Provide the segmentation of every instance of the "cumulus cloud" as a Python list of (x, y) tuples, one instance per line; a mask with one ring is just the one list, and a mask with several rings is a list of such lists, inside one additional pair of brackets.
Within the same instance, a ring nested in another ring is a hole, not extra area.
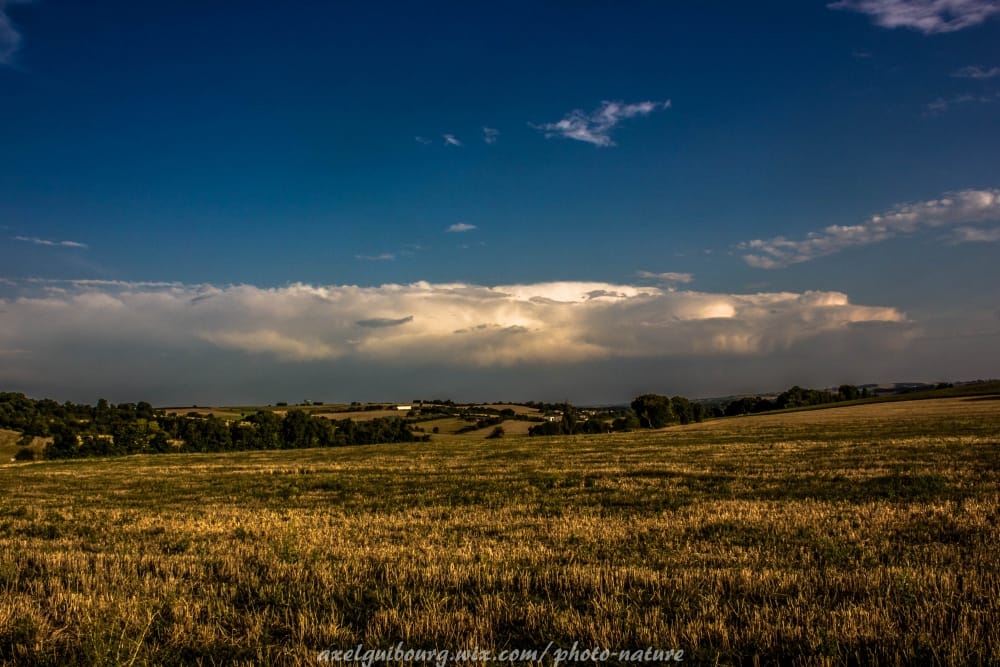
[(88, 245), (80, 242), (69, 240), (65, 240), (55, 241), (36, 237), (14, 236), (13, 240), (44, 246), (55, 247), (64, 247), (84, 249), (88, 248)]
[(497, 129), (488, 127), (483, 127), (483, 139), (485, 143), (489, 144), (493, 144), (497, 142), (500, 133)]
[(953, 73), (952, 76), (957, 78), (988, 79), (1000, 76), (1000, 67), (992, 67), (987, 69), (979, 66), (966, 66)]
[(459, 233), (471, 231), (477, 229), (476, 225), (460, 222), (461, 223), (456, 223), (449, 226), (446, 231), (454, 233)]
[(895, 308), (855, 305), (844, 294), (833, 292), (717, 294), (602, 283), (564, 282), (495, 286), (419, 283), (373, 287), (293, 285), (276, 289), (248, 286), (59, 283), (57, 290), (40, 283), (23, 283), (20, 295), (0, 301), (0, 349), (28, 350), (26, 359), (86, 358), (100, 348), (180, 351), (207, 347), (285, 363), (345, 360), (378, 364), (434, 363), (447, 367), (483, 367), (574, 363), (617, 358), (657, 358), (689, 355), (730, 356), (765, 354), (823, 334), (848, 332), (863, 323), (906, 324), (906, 317)]
[[(758, 239), (740, 243), (737, 248), (748, 252), (742, 256), (748, 264), (758, 268), (775, 269), (833, 254), (850, 247), (867, 245), (884, 241), (898, 236), (911, 234), (927, 229), (979, 223), (1000, 223), (1000, 189), (966, 190), (946, 194), (939, 199), (897, 205), (885, 213), (873, 216), (858, 225), (832, 225), (819, 232), (810, 232), (804, 240), (790, 240), (781, 236), (763, 240)], [(986, 236), (992, 234), (991, 230), (980, 232)]]
[(444, 134), (443, 137), (445, 145), (452, 146), (462, 146), (462, 142), (458, 139), (452, 134)]
[(954, 32), (981, 24), (991, 16), (1000, 12), (1000, 3), (995, 0), (840, 0), (826, 5), (831, 9), (855, 11), (869, 15), (877, 25), (887, 28), (906, 28), (918, 31), (927, 35)]
[(641, 278), (655, 280), (670, 283), (688, 283), (693, 282), (694, 278), (693, 274), (689, 273), (667, 272), (661, 272), (661, 273), (645, 271), (640, 271), (636, 274)]
[(544, 132), (547, 138), (560, 137), (581, 141), (601, 147), (615, 146), (610, 134), (623, 120), (639, 116), (646, 116), (658, 110), (670, 108), (671, 104), (670, 100), (664, 101), (647, 101), (629, 104), (619, 101), (603, 101), (597, 109), (589, 113), (577, 109), (572, 111), (560, 121), (536, 125), (530, 124), (534, 128)]
[(0, 0), (0, 65), (7, 65), (11, 63), (22, 41), (21, 35), (13, 25), (7, 12), (8, 7), (15, 4), (25, 4), (31, 0)]

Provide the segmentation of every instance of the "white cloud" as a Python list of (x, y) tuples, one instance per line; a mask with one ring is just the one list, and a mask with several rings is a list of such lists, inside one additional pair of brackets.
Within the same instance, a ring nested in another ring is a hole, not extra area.
[(14, 27), (7, 13), (7, 8), (12, 5), (17, 4), (26, 4), (32, 0), (0, 0), (0, 65), (7, 65), (13, 62), (14, 56), (20, 46), (22, 39), (21, 35)]
[(978, 223), (1000, 222), (1000, 189), (966, 190), (946, 194), (940, 199), (897, 205), (885, 213), (873, 216), (861, 224), (845, 226), (832, 225), (819, 232), (811, 232), (803, 240), (789, 240), (781, 236), (765, 240), (756, 240), (740, 243), (738, 248), (748, 252), (742, 256), (748, 264), (757, 268), (774, 269), (836, 253), (850, 247), (867, 245), (931, 228)]
[(284, 363), (346, 360), (380, 364), (428, 363), (462, 367), (484, 367), (529, 364), (565, 364), (615, 358), (659, 358), (689, 355), (762, 355), (820, 335), (847, 332), (861, 323), (906, 324), (905, 316), (893, 308), (852, 305), (845, 294), (830, 292), (774, 293), (748, 295), (674, 291), (608, 283), (564, 282), (496, 286), (418, 283), (372, 287), (292, 285), (281, 288), (194, 285), (170, 286), (72, 284), (69, 288), (47, 290), (36, 284), (24, 284), (21, 296), (0, 301), (0, 349), (28, 350), (28, 359), (101, 357), (100, 350), (153, 349), (159, 354), (178, 354), (202, 348), (225, 350)]
[(610, 137), (611, 131), (623, 120), (639, 116), (646, 116), (657, 110), (666, 109), (671, 106), (670, 100), (660, 102), (650, 101), (628, 104), (618, 101), (603, 101), (600, 106), (589, 114), (579, 109), (571, 111), (566, 117), (557, 122), (530, 126), (544, 132), (547, 138), (560, 137), (586, 142), (603, 148), (616, 145)]
[(14, 236), (13, 240), (39, 245), (53, 247), (64, 247), (86, 249), (88, 245), (80, 242), (68, 240), (55, 241), (36, 237)]
[(695, 279), (692, 273), (665, 272), (660, 273), (645, 271), (640, 271), (636, 274), (641, 278), (673, 283), (690, 283)]
[(953, 73), (952, 76), (957, 78), (988, 79), (1000, 76), (1000, 67), (992, 67), (988, 69), (977, 66), (966, 66)]
[(952, 240), (956, 243), (978, 242), (987, 243), (1000, 241), (1000, 227), (988, 228), (981, 228), (966, 226), (955, 228)]
[(461, 223), (456, 223), (449, 226), (446, 231), (448, 232), (459, 233), (471, 231), (477, 229), (477, 226), (475, 225), (463, 222), (459, 222)]
[(392, 261), (396, 259), (396, 255), (392, 253), (383, 253), (375, 255), (369, 255), (361, 254), (355, 255), (356, 259), (364, 261)]
[(444, 134), (443, 137), (445, 145), (452, 146), (462, 146), (462, 142), (453, 135), (451, 134)]
[(417, 143), (419, 143), (423, 145), (428, 145), (432, 143), (432, 141), (431, 140), (421, 136), (415, 136), (414, 139)]
[(483, 139), (485, 143), (489, 144), (493, 144), (497, 142), (499, 134), (500, 134), (498, 130), (493, 128), (487, 127), (483, 127)]
[(827, 8), (848, 10), (863, 13), (871, 16), (877, 25), (887, 28), (909, 28), (928, 35), (953, 32), (978, 25), (1000, 11), (1000, 3), (995, 0), (841, 0), (827, 4)]
[(982, 95), (961, 94), (950, 98), (939, 98), (927, 104), (925, 115), (930, 116), (937, 116), (946, 112), (953, 107), (973, 103), (990, 103), (996, 100), (1000, 95), (989, 96)]

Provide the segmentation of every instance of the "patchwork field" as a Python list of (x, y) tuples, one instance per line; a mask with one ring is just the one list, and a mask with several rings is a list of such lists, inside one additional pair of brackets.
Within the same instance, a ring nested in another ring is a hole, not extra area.
[(998, 664), (1000, 651), (1000, 401), (979, 398), (918, 401), (731, 419), (653, 432), (540, 439), (455, 437), (422, 444), (210, 455), (167, 455), (0, 466), (0, 663), (52, 665), (316, 664), (320, 650), (365, 647), (524, 649), (573, 646), (620, 649), (682, 649), (687, 664)]

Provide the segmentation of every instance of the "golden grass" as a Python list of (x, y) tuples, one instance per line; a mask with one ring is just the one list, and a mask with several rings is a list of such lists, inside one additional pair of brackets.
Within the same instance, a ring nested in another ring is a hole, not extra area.
[(313, 664), (322, 649), (395, 644), (454, 649), (595, 645), (610, 648), (683, 648), (689, 664), (997, 664), (1000, 653), (1000, 402), (951, 399), (725, 420), (660, 432), (536, 439), (451, 438), (420, 444), (232, 454), (141, 456), (110, 460), (37, 463), (0, 470), (0, 663), (54, 665)]

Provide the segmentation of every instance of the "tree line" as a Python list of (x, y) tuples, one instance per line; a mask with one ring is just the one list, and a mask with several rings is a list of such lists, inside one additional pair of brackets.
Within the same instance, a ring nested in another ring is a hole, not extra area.
[(561, 414), (561, 418), (548, 421), (531, 428), (528, 435), (565, 435), (629, 431), (641, 428), (657, 429), (673, 425), (701, 422), (705, 419), (752, 414), (769, 411), (868, 398), (868, 389), (845, 384), (835, 391), (806, 389), (795, 385), (772, 399), (757, 396), (741, 397), (724, 403), (711, 403), (688, 399), (681, 396), (668, 397), (656, 394), (644, 394), (633, 399), (628, 409), (614, 419), (580, 419), (577, 410), (567, 403), (559, 405), (555, 404), (525, 403), (531, 405), (543, 406), (548, 410)]
[(853, 385), (845, 384), (840, 386), (836, 392), (827, 390), (805, 389), (796, 385), (783, 392), (773, 399), (769, 399), (758, 396), (742, 397), (726, 404), (722, 411), (723, 416), (736, 416), (785, 409), (810, 406), (868, 398), (870, 394), (867, 388), (859, 388)]
[(267, 449), (286, 449), (425, 441), (430, 437), (414, 433), (401, 417), (376, 418), (368, 421), (332, 420), (312, 416), (301, 410), (289, 410), (282, 416), (269, 411), (258, 411), (241, 419), (228, 421), (213, 415), (205, 416), (195, 413), (182, 416), (155, 409), (147, 402), (112, 405), (102, 398), (95, 406), (68, 402), (61, 404), (49, 399), (34, 400), (18, 393), (0, 393), (0, 427), (22, 431), (21, 445), (27, 445), (36, 437), (51, 437), (52, 441), (42, 450), (45, 458), (56, 459), (122, 455), (142, 453), (193, 452), (216, 452)]

